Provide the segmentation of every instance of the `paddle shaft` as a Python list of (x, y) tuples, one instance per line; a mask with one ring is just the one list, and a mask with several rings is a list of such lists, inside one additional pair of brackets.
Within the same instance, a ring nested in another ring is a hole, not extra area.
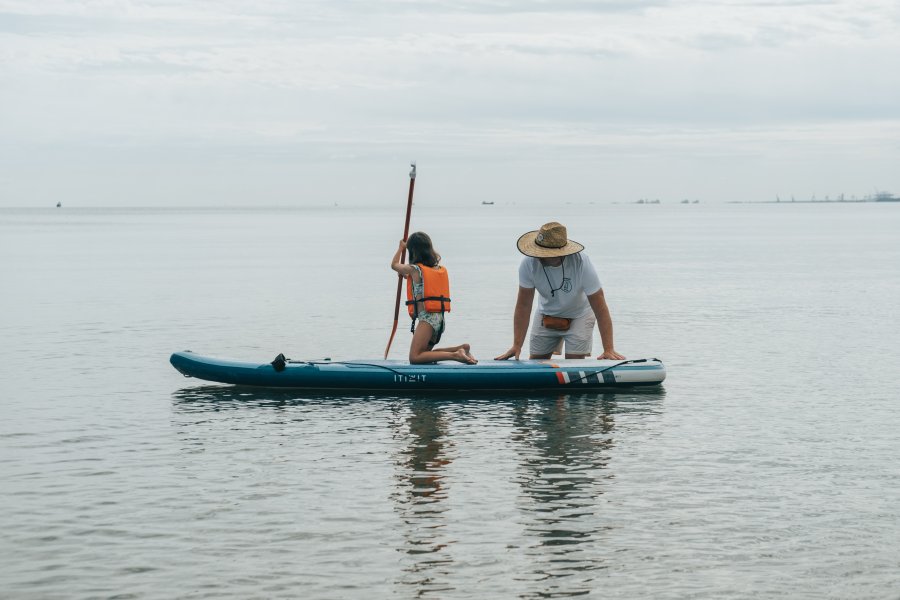
[[(398, 326), (400, 305), (402, 290), (403, 279), (402, 275), (398, 274), (398, 278), (392, 330), (384, 354), (386, 360)], [(416, 173), (416, 166), (414, 161), (411, 166), (409, 188), (403, 236), (403, 240), (406, 241), (408, 237)], [(405, 249), (401, 254), (400, 264), (404, 264), (406, 256)]]

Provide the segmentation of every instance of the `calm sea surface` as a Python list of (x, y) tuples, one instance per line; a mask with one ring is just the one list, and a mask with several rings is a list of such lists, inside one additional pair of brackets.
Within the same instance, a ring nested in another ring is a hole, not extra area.
[[(396, 280), (387, 265), (402, 233), (402, 209), (299, 209), (121, 210), (74, 208), (0, 211), (0, 596), (7, 598), (545, 598), (588, 594), (604, 598), (898, 598), (900, 586), (900, 204), (754, 205), (566, 205), (544, 210), (501, 204), (437, 209), (418, 203), (411, 226), (431, 234), (452, 275), (454, 308), (444, 340), (469, 343), (482, 361), (509, 347), (517, 281), (517, 235), (554, 218), (568, 224), (570, 237), (584, 244), (598, 269), (614, 319), (617, 349), (629, 357), (660, 357), (670, 376), (658, 392), (607, 394), (405, 397), (250, 391), (185, 379), (167, 364), (170, 352), (181, 350), (264, 362), (281, 352), (294, 358), (373, 358), (381, 355), (391, 327)], [(391, 356), (405, 357), (410, 336), (402, 320)]]

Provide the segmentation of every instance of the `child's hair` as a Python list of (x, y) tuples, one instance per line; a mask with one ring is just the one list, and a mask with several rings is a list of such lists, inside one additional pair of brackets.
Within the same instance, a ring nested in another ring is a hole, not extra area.
[(421, 263), (429, 267), (436, 267), (440, 260), (440, 255), (434, 250), (431, 239), (428, 235), (422, 232), (414, 232), (407, 238), (407, 249), (409, 253), (409, 264)]

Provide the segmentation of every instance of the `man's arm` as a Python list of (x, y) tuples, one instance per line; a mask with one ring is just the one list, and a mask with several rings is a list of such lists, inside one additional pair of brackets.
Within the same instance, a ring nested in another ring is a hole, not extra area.
[(517, 300), (514, 312), (514, 339), (512, 347), (502, 355), (495, 357), (495, 360), (505, 360), (514, 356), (516, 360), (519, 360), (520, 355), (528, 328), (535, 291), (535, 288), (525, 288), (520, 286), (518, 292)]
[(593, 294), (587, 296), (597, 321), (604, 352), (597, 359), (609, 359), (620, 360), (626, 358), (614, 350), (613, 327), (611, 316), (605, 300), (604, 291), (601, 289)]

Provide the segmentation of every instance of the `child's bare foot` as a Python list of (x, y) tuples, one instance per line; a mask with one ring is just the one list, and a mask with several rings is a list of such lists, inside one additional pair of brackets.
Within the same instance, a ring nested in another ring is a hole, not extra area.
[(454, 360), (466, 364), (477, 364), (478, 361), (470, 354), (468, 353), (469, 345), (464, 343), (457, 351), (453, 353), (454, 357)]
[(477, 361), (470, 351), (470, 345), (467, 343), (465, 343), (461, 345), (462, 348), (466, 354), (468, 356), (477, 363)]

